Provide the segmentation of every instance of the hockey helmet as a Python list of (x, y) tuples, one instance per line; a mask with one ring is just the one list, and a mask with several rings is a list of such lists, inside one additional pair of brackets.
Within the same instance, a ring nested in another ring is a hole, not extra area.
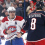
[(17, 10), (13, 7), (9, 7), (7, 10), (8, 12), (12, 11), (16, 11)]

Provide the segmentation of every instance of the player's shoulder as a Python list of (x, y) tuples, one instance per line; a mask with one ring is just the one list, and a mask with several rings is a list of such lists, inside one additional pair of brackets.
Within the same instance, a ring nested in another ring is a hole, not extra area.
[(45, 16), (44, 13), (44, 11), (37, 11), (37, 13), (42, 14), (40, 15)]
[(19, 21), (23, 20), (23, 17), (19, 16), (18, 17), (17, 15), (15, 20), (19, 20)]
[(23, 18), (24, 17), (18, 16), (15, 17), (19, 18)]
[(7, 19), (7, 17), (2, 18), (5, 19)]
[(8, 21), (8, 18), (6, 17), (5, 16), (2, 20), (2, 22)]

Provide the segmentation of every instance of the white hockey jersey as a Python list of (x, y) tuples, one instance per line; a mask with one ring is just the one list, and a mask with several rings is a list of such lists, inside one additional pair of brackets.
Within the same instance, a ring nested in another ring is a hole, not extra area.
[[(16, 17), (13, 19), (9, 19), (9, 17), (5, 17), (2, 21), (2, 25), (1, 26), (3, 30), (4, 36), (5, 34), (7, 35), (4, 37), (8, 40), (10, 40), (16, 37), (18, 32), (23, 31), (21, 32), (25, 32), (22, 28), (23, 24), (25, 21), (22, 17), (18, 16), (14, 16)], [(6, 34), (6, 32), (6, 30), (11, 30), (12, 31), (11, 34)]]

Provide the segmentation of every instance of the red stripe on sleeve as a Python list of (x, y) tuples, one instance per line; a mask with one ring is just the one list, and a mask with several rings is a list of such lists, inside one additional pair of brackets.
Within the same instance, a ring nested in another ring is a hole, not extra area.
[(21, 28), (21, 32), (25, 33), (26, 31), (22, 29)]

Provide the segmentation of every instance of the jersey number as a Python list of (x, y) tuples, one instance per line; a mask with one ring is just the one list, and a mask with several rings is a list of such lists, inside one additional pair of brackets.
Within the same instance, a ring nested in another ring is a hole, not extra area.
[(36, 18), (32, 18), (31, 21), (31, 30), (35, 30), (36, 28)]

